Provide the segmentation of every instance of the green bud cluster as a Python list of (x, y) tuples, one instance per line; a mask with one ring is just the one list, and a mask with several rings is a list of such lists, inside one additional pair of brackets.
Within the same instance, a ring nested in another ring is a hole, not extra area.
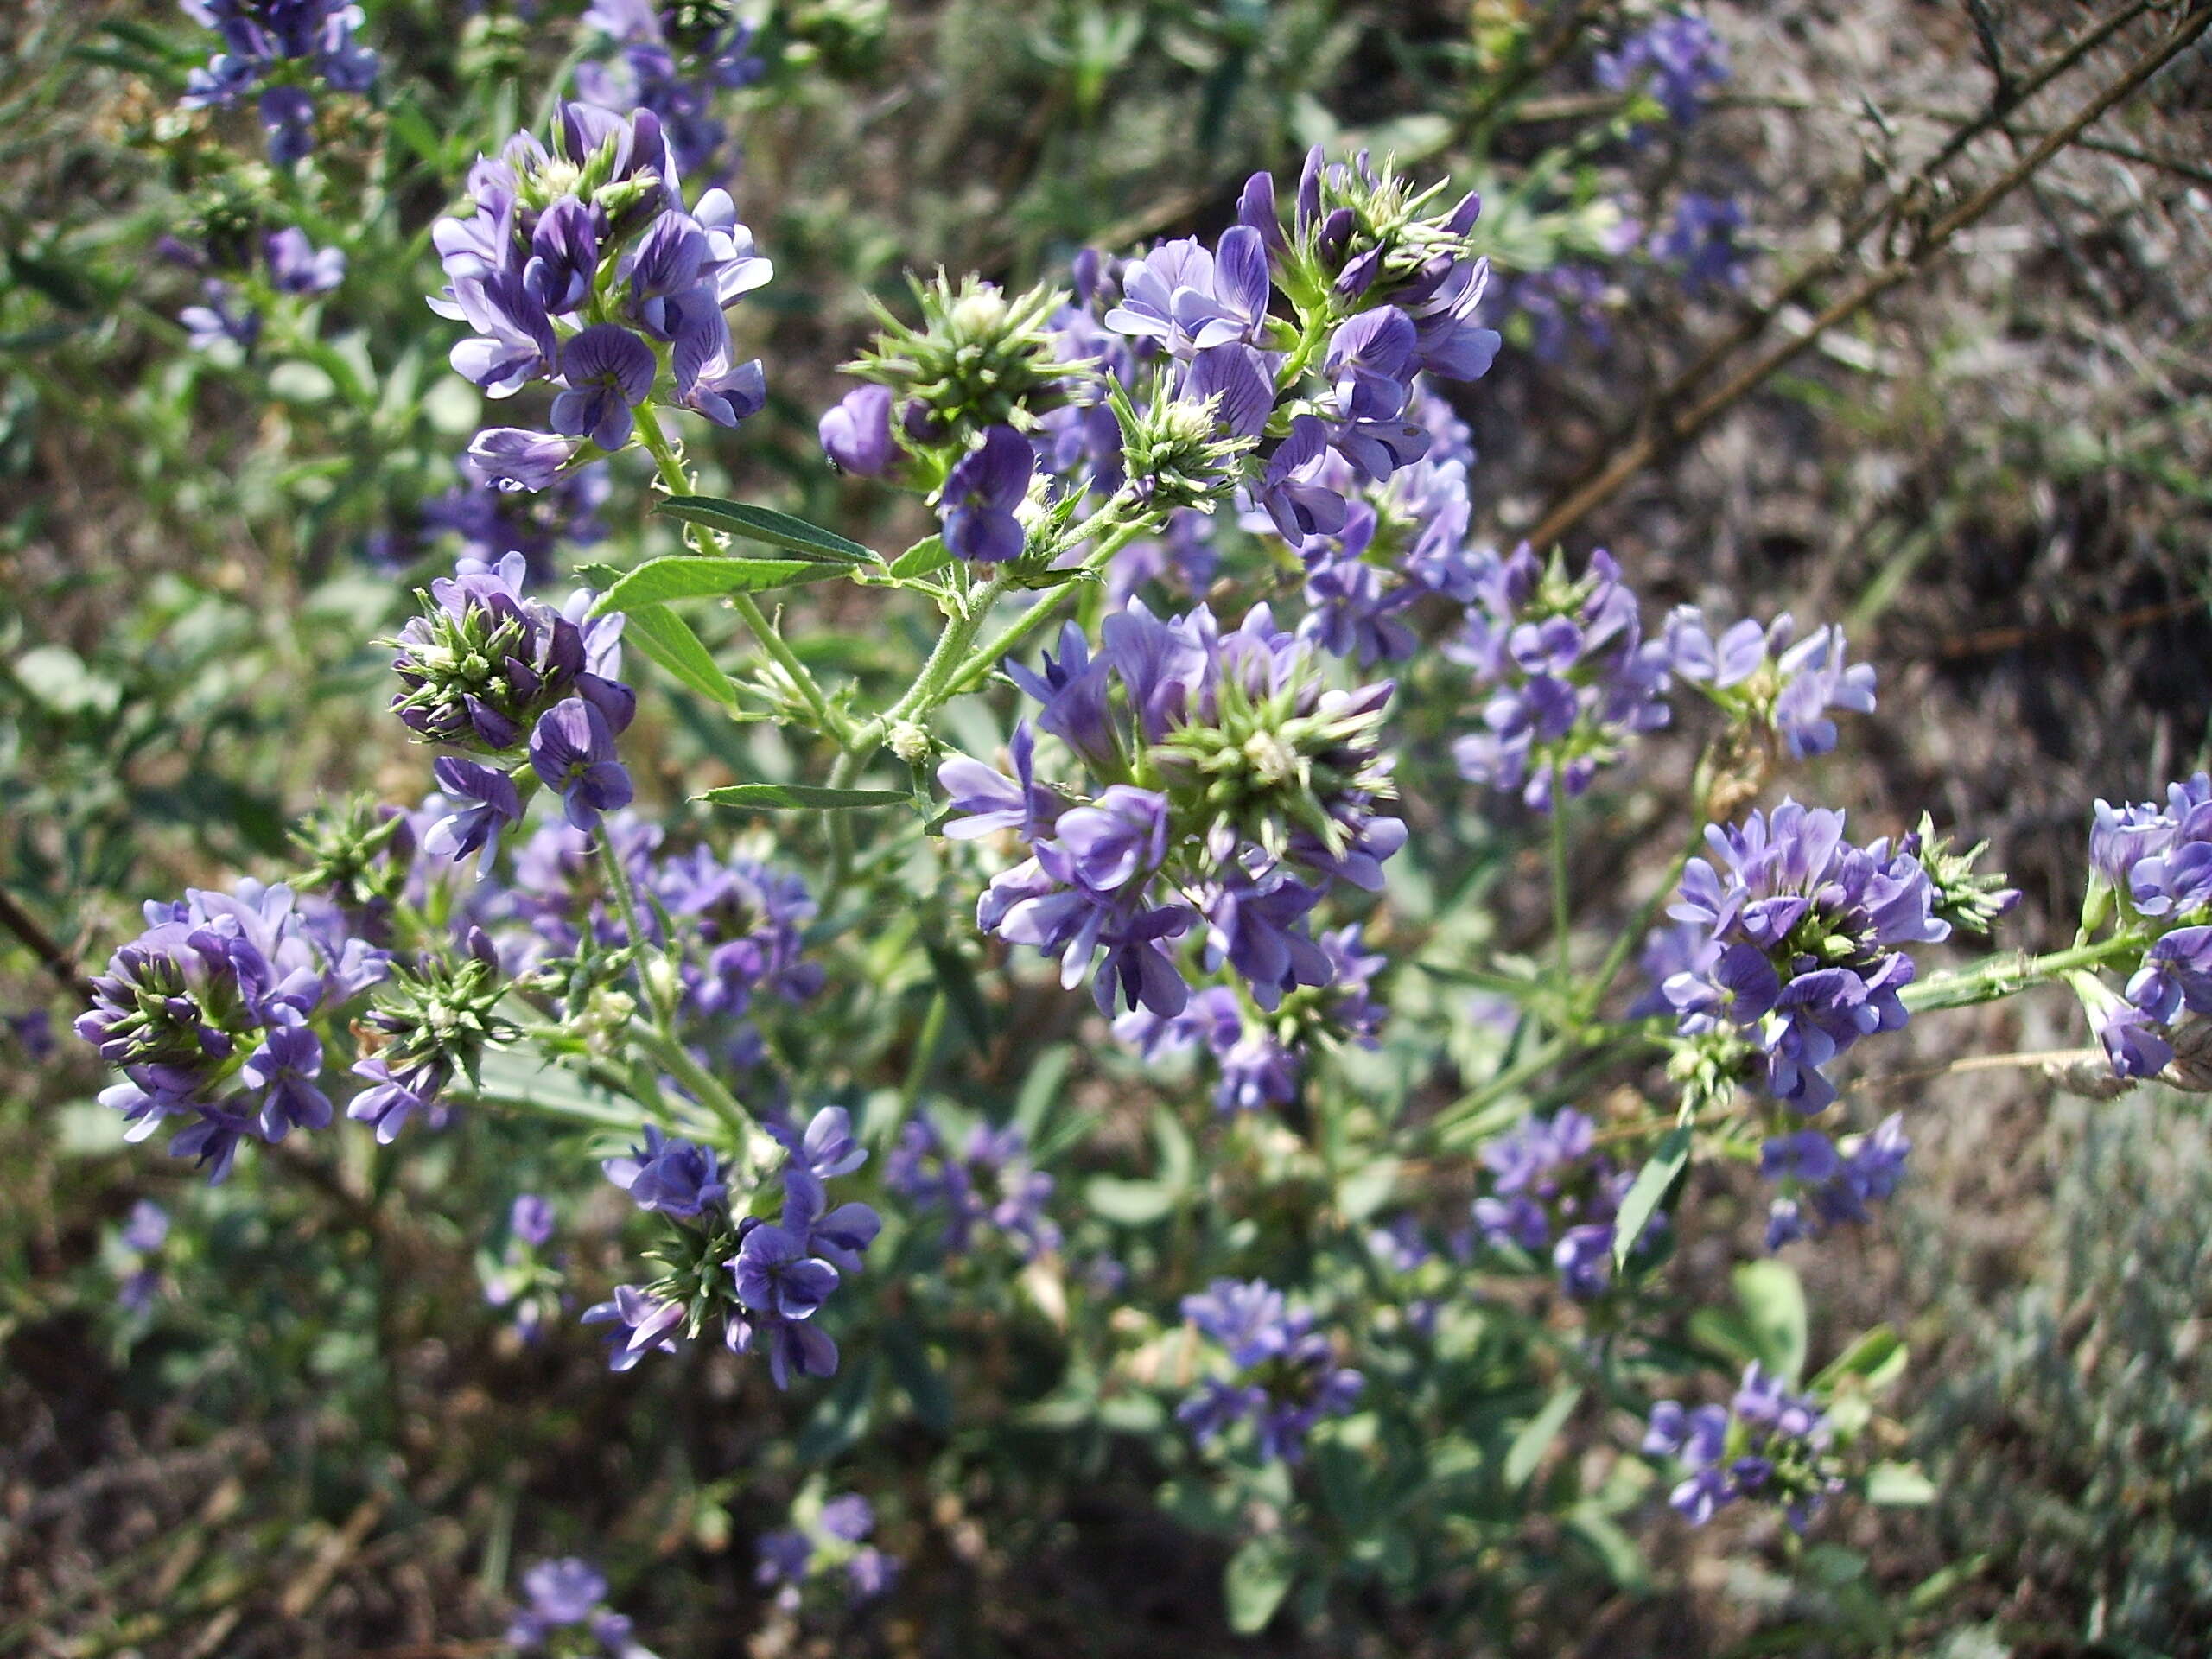
[(1064, 290), (1041, 284), (1009, 298), (998, 286), (969, 275), (955, 289), (943, 272), (927, 283), (910, 283), (921, 314), (918, 325), (904, 324), (879, 305), (882, 331), (847, 371), (891, 389), (898, 404), (893, 425), (909, 441), (934, 447), (942, 443), (955, 458), (987, 427), (1003, 424), (1026, 429), (1033, 416), (1061, 402), (1071, 377), (1084, 369), (1058, 359), (1048, 322), (1069, 300)]

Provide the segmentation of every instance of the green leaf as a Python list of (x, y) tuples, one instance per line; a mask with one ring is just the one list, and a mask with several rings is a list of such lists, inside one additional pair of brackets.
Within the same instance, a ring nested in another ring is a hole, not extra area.
[(1685, 1174), (1693, 1137), (1688, 1127), (1675, 1127), (1663, 1136), (1638, 1174), (1618, 1209), (1614, 1224), (1613, 1262), (1617, 1271), (1624, 1266), (1653, 1215), (1675, 1191)]
[(1877, 1505), (1918, 1507), (1931, 1503), (1936, 1494), (1934, 1484), (1915, 1464), (1887, 1462), (1874, 1465), (1868, 1472), (1866, 1484), (1866, 1501)]
[(1766, 1259), (1745, 1263), (1735, 1269), (1734, 1284), (1758, 1357), (1767, 1372), (1793, 1384), (1802, 1372), (1808, 1350), (1808, 1310), (1802, 1285), (1795, 1270), (1779, 1261)]
[(1174, 1193), (1161, 1183), (1100, 1175), (1090, 1178), (1084, 1188), (1085, 1201), (1093, 1211), (1106, 1219), (1128, 1226), (1145, 1226), (1165, 1217), (1174, 1207)]
[(759, 592), (781, 587), (828, 579), (841, 574), (840, 567), (813, 559), (779, 559), (676, 556), (655, 559), (625, 574), (598, 601), (594, 609), (598, 613), (625, 612), (677, 601), (742, 592)]
[(734, 710), (737, 705), (735, 690), (685, 620), (663, 607), (649, 607), (628, 613), (622, 637), (625, 644), (632, 645), (672, 677), (720, 706)]
[(954, 1403), (950, 1388), (941, 1370), (933, 1363), (911, 1325), (895, 1321), (880, 1327), (880, 1338), (890, 1375), (912, 1406), (918, 1418), (934, 1433), (949, 1433), (953, 1420)]
[(932, 535), (906, 550), (889, 567), (889, 575), (901, 579), (916, 578), (931, 573), (948, 564), (953, 556), (939, 536)]
[(1905, 1344), (1894, 1329), (1885, 1325), (1870, 1329), (1819, 1374), (1815, 1382), (1816, 1387), (1831, 1388), (1846, 1377), (1860, 1377), (1870, 1389), (1880, 1389), (1897, 1380), (1905, 1368), (1908, 1355)]
[(1578, 1405), (1583, 1391), (1579, 1384), (1564, 1384), (1517, 1434), (1508, 1451), (1503, 1465), (1503, 1480), (1510, 1490), (1518, 1489), (1528, 1481)]
[(1357, 1223), (1365, 1220), (1388, 1202), (1394, 1191), (1401, 1171), (1400, 1160), (1377, 1157), (1341, 1181), (1338, 1190), (1337, 1208), (1347, 1222)]
[(1577, 1505), (1566, 1517), (1566, 1525), (1599, 1557), (1616, 1586), (1631, 1592), (1648, 1587), (1649, 1573), (1640, 1547), (1617, 1522), (1589, 1503)]
[(957, 950), (947, 944), (925, 940), (923, 946), (949, 1005), (957, 1014), (973, 1047), (981, 1054), (988, 1051), (993, 1037), (993, 1021), (971, 965)]
[(656, 512), (738, 537), (782, 547), (804, 558), (842, 563), (880, 564), (881, 561), (868, 548), (842, 536), (775, 510), (707, 497), (680, 495), (657, 503)]
[(725, 786), (706, 791), (694, 798), (718, 805), (758, 809), (825, 810), (868, 809), (909, 804), (912, 798), (905, 791), (864, 789), (836, 789), (810, 785), (757, 783)]
[(1230, 1559), (1224, 1572), (1224, 1593), (1230, 1625), (1238, 1635), (1254, 1635), (1266, 1627), (1290, 1590), (1296, 1577), (1295, 1560), (1288, 1542), (1279, 1535), (1272, 1534), (1249, 1539)]

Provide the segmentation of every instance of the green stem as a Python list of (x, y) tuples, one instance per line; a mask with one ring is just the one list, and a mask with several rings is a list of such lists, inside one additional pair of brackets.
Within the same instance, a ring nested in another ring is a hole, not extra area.
[(632, 965), (646, 1006), (652, 1010), (657, 1026), (664, 1032), (673, 1030), (674, 1008), (657, 976), (647, 970), (649, 954), (655, 955), (641, 926), (633, 889), (612, 839), (602, 826), (596, 845), (632, 952)]
[(2093, 944), (2078, 945), (2035, 957), (2014, 951), (1990, 957), (1968, 968), (1942, 973), (1908, 986), (1900, 993), (1900, 1001), (1911, 1012), (1969, 1006), (1999, 999), (2037, 983), (2057, 978), (2075, 970), (2089, 969), (2142, 950), (2141, 939), (2123, 932)]
[[(831, 706), (817, 681), (752, 595), (741, 592), (729, 594), (729, 601), (766, 653), (779, 665), (806, 707), (814, 729), (842, 743), (851, 740), (852, 721)], [(694, 493), (696, 486), (667, 435), (660, 429), (657, 412), (649, 406), (640, 411), (637, 424), (642, 443), (656, 461), (662, 484), (674, 495)], [(696, 524), (685, 526), (690, 544), (703, 556), (721, 556), (708, 531)]]
[(1549, 808), (1549, 849), (1558, 994), (1571, 1007), (1572, 973), (1570, 939), (1572, 899), (1569, 884), (1568, 799), (1563, 763), (1554, 762)]
[(675, 1037), (633, 1018), (629, 1027), (631, 1038), (713, 1115), (733, 1138), (731, 1150), (742, 1162), (762, 1162), (770, 1144), (766, 1136), (726, 1086), (710, 1074)]
[(1618, 936), (1599, 968), (1594, 980), (1578, 1003), (1575, 1013), (1578, 1024), (1592, 1017), (1608, 990), (1654, 924), (1661, 908), (1677, 889), (1683, 870), (1703, 841), (1703, 823), (1694, 825), (1689, 841), (1677, 852), (1661, 881), (1626, 928)]
[[(957, 695), (976, 677), (1005, 658), (1057, 614), (1060, 601), (1072, 584), (1050, 594), (971, 654), (950, 677), (939, 702)], [(1149, 516), (1114, 527), (1084, 560), (1080, 569), (1090, 574), (1099, 570), (1126, 544), (1155, 526)]]

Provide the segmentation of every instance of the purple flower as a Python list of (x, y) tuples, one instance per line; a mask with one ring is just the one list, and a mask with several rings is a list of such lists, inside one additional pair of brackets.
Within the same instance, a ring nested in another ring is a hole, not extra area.
[(813, 1545), (805, 1534), (793, 1528), (765, 1532), (757, 1541), (756, 1582), (765, 1586), (780, 1583), (798, 1584), (807, 1576), (813, 1554)]
[(1935, 890), (1916, 856), (1884, 839), (1859, 849), (1845, 842), (1843, 815), (1785, 802), (1770, 817), (1755, 811), (1740, 829), (1709, 826), (1706, 839), (1713, 856), (1688, 864), (1670, 917), (1700, 929), (1718, 950), (1706, 965), (1675, 973), (1662, 988), (1688, 1033), (1732, 1024), (1766, 1057), (1769, 1090), (1802, 1112), (1818, 1111), (1833, 1101), (1834, 1090), (1820, 1069), (1867, 1034), (1902, 1027), (1908, 1015), (1897, 994), (1913, 978), (1913, 963), (1897, 947), (1945, 939), (1950, 925), (1934, 915)]
[(826, 1500), (822, 1506), (818, 1520), (823, 1530), (834, 1539), (855, 1544), (867, 1537), (874, 1527), (874, 1516), (872, 1506), (865, 1497), (857, 1493), (848, 1493)]
[(550, 1201), (539, 1195), (525, 1193), (516, 1196), (510, 1209), (509, 1232), (513, 1238), (532, 1249), (543, 1248), (551, 1238), (556, 1225), (556, 1217)]
[(827, 1333), (810, 1321), (788, 1319), (772, 1312), (762, 1312), (741, 1317), (732, 1315), (727, 1328), (727, 1340), (733, 1351), (745, 1353), (766, 1351), (772, 1382), (779, 1389), (788, 1389), (791, 1376), (822, 1378), (835, 1375), (840, 1359), (836, 1344)]
[(687, 1219), (723, 1202), (729, 1188), (720, 1176), (717, 1153), (682, 1139), (667, 1136), (655, 1126), (647, 1125), (645, 1144), (626, 1155), (604, 1160), (601, 1166), (610, 1181), (627, 1192), (639, 1209)]
[(573, 826), (588, 832), (596, 827), (601, 815), (628, 804), (633, 795), (629, 774), (615, 758), (613, 735), (599, 706), (579, 696), (558, 703), (538, 719), (530, 740), (531, 765), (541, 780), (563, 797), (565, 816)]
[(521, 821), (522, 805), (512, 779), (503, 771), (456, 757), (444, 756), (434, 762), (434, 775), (452, 810), (436, 821), (424, 835), (420, 843), (424, 854), (460, 861), (481, 849), (477, 871), (480, 877), (488, 871), (498, 850), (499, 836), (506, 828)]
[(679, 391), (684, 404), (715, 424), (731, 429), (766, 408), (766, 396), (764, 372), (758, 359), (729, 366), (726, 353), (706, 362), (696, 376), (687, 380), (679, 374)]
[(820, 419), (818, 437), (827, 456), (841, 471), (863, 477), (882, 477), (899, 454), (891, 427), (892, 392), (885, 386), (867, 384), (850, 391)]
[(1315, 1329), (1312, 1311), (1290, 1305), (1283, 1294), (1261, 1280), (1244, 1282), (1223, 1279), (1183, 1301), (1184, 1317), (1224, 1348), (1233, 1375), (1201, 1378), (1197, 1392), (1179, 1407), (1177, 1414), (1203, 1446), (1241, 1420), (1251, 1423), (1262, 1461), (1299, 1462), (1306, 1436), (1320, 1418), (1349, 1412), (1364, 1384), (1360, 1373), (1338, 1365), (1331, 1342)]
[(447, 1067), (434, 1061), (410, 1065), (395, 1073), (385, 1060), (373, 1056), (358, 1061), (351, 1069), (353, 1075), (365, 1078), (372, 1084), (348, 1104), (347, 1117), (371, 1124), (380, 1144), (391, 1144), (416, 1112), (435, 1116), (438, 1096), (450, 1075)]
[(612, 1324), (620, 1327), (609, 1335), (610, 1369), (620, 1373), (632, 1369), (648, 1351), (677, 1351), (674, 1335), (684, 1323), (684, 1309), (680, 1303), (658, 1298), (635, 1286), (617, 1286), (613, 1300), (589, 1307), (581, 1317), (584, 1324)]
[(521, 271), (523, 289), (547, 312), (558, 315), (580, 311), (590, 296), (600, 261), (598, 221), (590, 207), (575, 197), (564, 197), (552, 205), (539, 218), (531, 235), (529, 257)]
[(563, 345), (560, 368), (565, 388), (555, 399), (551, 416), (553, 429), (566, 435), (588, 437), (601, 449), (612, 452), (626, 445), (633, 430), (632, 409), (650, 394), (655, 372), (653, 353), (635, 334), (614, 324), (596, 324), (580, 332)]
[(1630, 736), (1665, 726), (1670, 715), (1662, 696), (1668, 683), (1669, 657), (1663, 645), (1642, 640), (1634, 594), (1621, 582), (1618, 563), (1599, 550), (1582, 579), (1571, 582), (1556, 559), (1548, 569), (1525, 545), (1477, 577), (1465, 630), (1446, 653), (1474, 669), (1476, 689), (1487, 692), (1480, 729), (1454, 741), (1453, 753), (1461, 774), (1474, 782), (1518, 792), (1532, 809), (1548, 811), (1556, 784), (1579, 795), (1600, 766), (1618, 759)]
[(855, 1603), (874, 1599), (887, 1594), (897, 1580), (899, 1566), (897, 1559), (870, 1545), (856, 1549), (847, 1563), (849, 1591)]
[(271, 283), (278, 291), (304, 296), (317, 296), (334, 290), (343, 280), (347, 264), (345, 253), (335, 248), (315, 250), (304, 232), (291, 226), (268, 235), (263, 247)]
[(1092, 804), (1065, 812), (1055, 827), (1056, 841), (1068, 854), (1075, 879), (1095, 893), (1111, 893), (1157, 871), (1166, 855), (1168, 811), (1166, 798), (1155, 791), (1117, 785), (1107, 788)]
[(1670, 119), (1681, 127), (1689, 125), (1699, 113), (1706, 90), (1729, 78), (1730, 69), (1726, 48), (1703, 17), (1687, 12), (1672, 12), (1595, 59), (1599, 84), (1612, 91), (1647, 89), (1663, 105)]
[(747, 1232), (737, 1255), (730, 1261), (739, 1300), (748, 1309), (793, 1321), (810, 1319), (836, 1287), (840, 1277), (836, 1268), (825, 1260), (807, 1255), (805, 1240), (780, 1225), (760, 1224)]
[(257, 100), (257, 111), (264, 132), (270, 162), (278, 168), (289, 167), (313, 151), (315, 105), (306, 92), (296, 86), (277, 86), (264, 92)]
[(467, 458), (477, 476), (501, 490), (535, 493), (547, 489), (576, 455), (580, 446), (575, 440), (517, 428), (492, 428), (479, 433), (468, 447)]
[(1742, 208), (1732, 199), (1688, 193), (1682, 197), (1669, 226), (1651, 239), (1649, 246), (1653, 257), (1681, 270), (1685, 288), (1694, 295), (1712, 288), (1740, 286), (1750, 256), (1736, 239), (1745, 222)]
[(263, 1092), (261, 1122), (263, 1136), (272, 1142), (281, 1139), (291, 1128), (327, 1128), (333, 1117), (330, 1100), (314, 1083), (321, 1070), (323, 1052), (320, 1040), (306, 1025), (280, 1024), (269, 1027), (263, 1045), (246, 1059), (241, 1071), (245, 1083)]
[(159, 1250), (166, 1242), (172, 1224), (167, 1211), (149, 1199), (140, 1199), (134, 1205), (121, 1235), (121, 1241), (125, 1248), (142, 1255), (149, 1255)]
[(226, 340), (250, 352), (257, 340), (261, 326), (260, 313), (250, 308), (238, 308), (236, 289), (219, 279), (208, 278), (201, 284), (202, 304), (184, 308), (178, 319), (188, 332), (189, 346), (194, 350), (206, 351)]
[(1105, 315), (1105, 327), (1128, 336), (1155, 340), (1180, 356), (1223, 344), (1255, 342), (1260, 338), (1268, 308), (1270, 284), (1265, 242), (1257, 232), (1242, 224), (1226, 231), (1212, 253), (1194, 239), (1167, 242), (1128, 264), (1122, 276), (1122, 301)]
[(952, 467), (941, 493), (939, 506), (944, 544), (956, 556), (975, 562), (1006, 563), (1021, 556), (1026, 537), (1014, 511), (1025, 500), (1035, 465), (1034, 453), (1027, 440), (1009, 426), (993, 426), (985, 432), (982, 443)]

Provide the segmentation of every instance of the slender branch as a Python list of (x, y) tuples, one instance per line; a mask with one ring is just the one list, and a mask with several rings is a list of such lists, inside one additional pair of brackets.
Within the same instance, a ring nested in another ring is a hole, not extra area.
[[(851, 721), (831, 706), (817, 682), (751, 594), (736, 591), (728, 595), (729, 601), (764, 650), (780, 668), (808, 709), (811, 723), (818, 732), (842, 742), (850, 735)], [(675, 448), (659, 426), (656, 412), (647, 409), (637, 423), (641, 441), (656, 462), (662, 483), (672, 494), (693, 493), (695, 486)], [(703, 556), (719, 556), (721, 552), (703, 526), (687, 524), (686, 539)]]
[[(1993, 181), (1927, 227), (1910, 251), (1866, 273), (1795, 336), (1771, 345), (1716, 388), (1700, 397), (1691, 396), (1726, 358), (1764, 333), (1783, 311), (1841, 268), (1847, 255), (1840, 252), (1817, 262), (1726, 335), (1659, 393), (1640, 430), (1624, 437), (1608, 461), (1569, 488), (1528, 533), (1527, 539), (1537, 546), (1554, 541), (1613, 496), (1649, 465), (1696, 437), (1729, 408), (1815, 343), (1822, 334), (1916, 275), (1945, 250), (1958, 233), (1980, 219), (2102, 115), (2139, 88), (2212, 26), (2212, 10), (2200, 3), (2165, 39)], [(1865, 216), (1843, 238), (1847, 250), (1872, 224)], [(1912, 193), (1910, 185), (1884, 211), (1891, 211)], [(1933, 183), (1929, 168), (1923, 168), (1915, 183)]]
[(90, 1003), (94, 991), (90, 978), (80, 970), (74, 958), (10, 893), (0, 887), (0, 924), (32, 951), (49, 974), (79, 1001)]

